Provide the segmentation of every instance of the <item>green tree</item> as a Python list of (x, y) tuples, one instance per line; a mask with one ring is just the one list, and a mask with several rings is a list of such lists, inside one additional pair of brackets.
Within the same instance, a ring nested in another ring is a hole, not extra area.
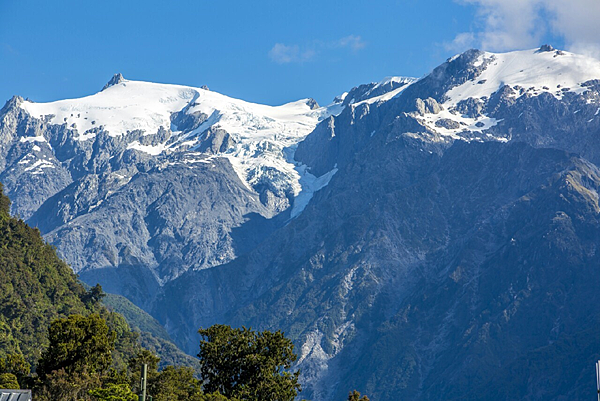
[(133, 393), (130, 387), (126, 384), (119, 384), (109, 383), (103, 387), (88, 391), (90, 396), (91, 395), (95, 400), (100, 401), (138, 401), (138, 396)]
[[(5, 381), (4, 387), (1, 383), (0, 388), (8, 388), (17, 389), (26, 385), (25, 380), (30, 373), (30, 367), (22, 354), (11, 354), (4, 358), (0, 358), (0, 377), (0, 382)], [(19, 384), (16, 386), (12, 383), (13, 377)], [(8, 387), (7, 381), (10, 381), (13, 387)]]
[(149, 383), (150, 393), (155, 401), (201, 401), (203, 396), (201, 382), (194, 377), (194, 371), (188, 367), (181, 367), (167, 366), (156, 376)]
[(369, 398), (365, 395), (364, 394), (361, 398), (361, 394), (356, 390), (353, 390), (353, 391), (349, 393), (348, 400), (349, 401), (369, 401)]
[(68, 373), (63, 367), (46, 375), (43, 382), (34, 388), (35, 397), (36, 401), (54, 401), (58, 400), (65, 401), (90, 401), (94, 400), (89, 394), (90, 390), (98, 388), (102, 385), (99, 375), (95, 374), (90, 375), (85, 369), (81, 372)]
[(47, 350), (43, 353), (38, 365), (37, 371), (42, 380), (53, 371), (63, 369), (68, 374), (87, 372), (88, 374), (103, 373), (109, 368), (112, 362), (112, 354), (116, 337), (115, 333), (110, 331), (105, 321), (97, 314), (92, 314), (86, 317), (79, 315), (72, 315), (68, 317), (55, 320), (51, 325), (49, 331), (49, 338), (50, 344)]
[(90, 288), (90, 289), (84, 296), (84, 301), (89, 304), (93, 305), (99, 303), (106, 295), (103, 290), (101, 285), (100, 284), (96, 284), (95, 286)]
[(0, 389), (20, 389), (20, 386), (15, 375), (11, 373), (0, 373)]
[(194, 369), (187, 367), (180, 367), (168, 366), (158, 373), (159, 360), (161, 359), (146, 349), (142, 349), (135, 357), (130, 359), (129, 364), (129, 375), (133, 389), (137, 394), (140, 390), (141, 368), (143, 364), (148, 364), (147, 375), (147, 388), (148, 394), (152, 396), (154, 401), (204, 401), (201, 382), (194, 377)]
[(293, 351), (293, 344), (281, 331), (273, 332), (266, 331), (258, 332), (246, 328), (234, 329), (226, 325), (215, 325), (205, 329), (199, 329), (201, 337), (199, 357), (201, 366), (200, 370), (204, 385), (204, 390), (209, 393), (217, 392), (229, 398), (238, 398), (242, 400), (279, 401), (292, 401), (301, 389), (298, 380), (299, 372), (292, 373), (288, 371), (297, 357)]

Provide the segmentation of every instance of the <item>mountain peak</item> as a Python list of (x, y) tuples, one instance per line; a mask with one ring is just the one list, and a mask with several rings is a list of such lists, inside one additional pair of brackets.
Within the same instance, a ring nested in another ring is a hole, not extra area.
[(125, 81), (125, 79), (121, 73), (116, 73), (118, 74), (114, 74), (113, 76), (103, 88), (102, 90), (104, 90), (110, 87), (118, 84), (124, 81)]
[(556, 49), (552, 46), (548, 44), (544, 44), (539, 48), (537, 52), (539, 53), (546, 52), (551, 52), (555, 50)]
[(320, 107), (316, 100), (312, 99), (314, 98), (310, 98), (306, 100), (306, 103), (312, 111), (313, 110), (317, 109)]

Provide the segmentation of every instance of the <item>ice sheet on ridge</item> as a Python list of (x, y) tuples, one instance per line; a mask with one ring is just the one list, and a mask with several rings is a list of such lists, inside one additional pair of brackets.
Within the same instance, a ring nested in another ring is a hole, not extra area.
[(492, 53), (486, 52), (475, 61), (475, 65), (480, 65), (486, 60), (490, 61), (486, 69), (475, 79), (453, 88), (447, 94), (449, 100), (444, 104), (455, 104), (464, 99), (488, 97), (503, 85), (520, 86), (526, 91), (531, 88), (538, 93), (547, 92), (561, 98), (565, 89), (578, 93), (585, 91), (581, 84), (589, 80), (600, 78), (600, 61), (592, 58), (559, 50), (547, 51), (536, 49), (527, 50), (504, 53)]
[[(279, 106), (256, 104), (233, 98), (205, 89), (186, 86), (124, 80), (120, 81), (91, 96), (45, 103), (23, 102), (20, 106), (31, 115), (52, 124), (64, 125), (76, 131), (75, 140), (92, 140), (101, 129), (114, 137), (138, 130), (145, 135), (155, 134), (161, 129), (172, 130), (172, 138), (167, 137), (159, 143), (145, 144), (136, 138), (129, 140), (127, 147), (155, 156), (177, 152), (194, 152), (201, 141), (201, 133), (212, 127), (225, 130), (235, 141), (234, 146), (218, 156), (227, 157), (241, 180), (251, 188), (265, 171), (277, 171), (270, 179), (273, 186), (297, 197), (303, 190), (312, 191), (316, 187), (311, 184), (316, 178), (307, 177), (302, 179), (306, 169), (296, 165), (293, 158), (296, 145), (308, 135), (320, 121), (329, 116), (339, 114), (342, 109), (338, 104), (313, 109), (311, 100), (305, 99)], [(181, 131), (170, 123), (172, 115), (185, 109), (185, 114), (202, 113), (210, 117), (195, 130)]]
[[(595, 59), (543, 46), (541, 49), (534, 49), (504, 53), (483, 52), (470, 64), (474, 67), (484, 67), (483, 71), (474, 78), (454, 87), (445, 93), (444, 101), (440, 105), (441, 111), (434, 114), (426, 114), (417, 118), (432, 131), (442, 136), (467, 140), (491, 137), (485, 131), (501, 122), (484, 114), (476, 117), (463, 116), (455, 110), (461, 101), (471, 98), (484, 101), (506, 84), (514, 90), (512, 95), (516, 98), (527, 94), (533, 96), (548, 93), (560, 99), (568, 92), (580, 94), (588, 89), (581, 85), (587, 81), (600, 78), (600, 61)], [(448, 63), (454, 62), (459, 56), (449, 58)], [(494, 140), (506, 141), (506, 138), (501, 137)], [(468, 132), (467, 138), (461, 134)]]

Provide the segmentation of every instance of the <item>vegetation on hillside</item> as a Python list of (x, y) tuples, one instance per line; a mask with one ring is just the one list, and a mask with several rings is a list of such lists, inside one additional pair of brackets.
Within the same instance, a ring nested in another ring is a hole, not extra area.
[[(154, 352), (178, 355), (166, 332), (149, 316), (122, 298), (106, 296), (99, 285), (86, 290), (68, 266), (58, 258), (54, 249), (43, 241), (39, 231), (9, 215), (10, 200), (4, 195), (0, 184), (0, 327), (0, 388), (33, 388), (38, 401), (62, 400), (93, 401), (135, 401), (140, 390), (140, 369), (143, 364), (148, 364), (147, 390), (155, 401), (293, 400), (300, 389), (297, 373), (288, 372), (296, 358), (291, 341), (280, 332), (259, 332), (219, 325), (199, 331), (204, 339), (200, 344), (199, 363), (201, 379), (196, 378), (197, 371), (188, 366), (165, 366), (159, 371), (160, 358)], [(133, 330), (124, 317), (114, 310), (124, 312), (135, 325)], [(190, 365), (190, 359), (174, 357), (175, 361)], [(150, 350), (141, 347), (139, 342), (149, 346)]]
[(172, 341), (165, 328), (153, 317), (138, 307), (126, 298), (122, 296), (114, 294), (107, 294), (103, 297), (102, 302), (108, 309), (121, 315), (125, 318), (132, 330), (138, 334), (138, 341), (142, 348), (149, 350), (161, 358), (159, 365), (160, 369), (170, 365), (191, 367), (197, 374), (199, 369), (198, 361), (191, 356), (181, 351)]

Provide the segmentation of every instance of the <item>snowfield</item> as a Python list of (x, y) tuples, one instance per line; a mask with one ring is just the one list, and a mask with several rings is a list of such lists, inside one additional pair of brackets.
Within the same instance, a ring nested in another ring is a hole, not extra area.
[[(202, 88), (127, 80), (123, 79), (91, 96), (45, 103), (25, 101), (20, 106), (31, 115), (52, 124), (64, 125), (76, 132), (75, 139), (81, 141), (92, 140), (102, 130), (115, 137), (141, 131), (143, 136), (154, 134), (164, 130), (170, 133), (158, 143), (145, 144), (139, 139), (132, 139), (126, 147), (155, 156), (184, 152), (192, 158), (186, 157), (190, 163), (195, 155), (198, 160), (205, 159), (206, 155), (199, 154), (197, 150), (203, 138), (202, 134), (212, 128), (225, 130), (236, 142), (231, 147), (216, 156), (228, 158), (242, 182), (250, 189), (267, 179), (276, 191), (292, 195), (295, 199), (292, 216), (296, 216), (303, 210), (315, 191), (327, 185), (335, 170), (317, 178), (309, 173), (307, 167), (294, 162), (294, 153), (297, 145), (325, 118), (341, 113), (343, 109), (340, 99), (326, 107), (316, 107), (313, 99), (304, 99), (279, 106), (256, 104), (233, 98)], [(181, 129), (172, 122), (173, 113), (182, 112), (189, 115), (203, 114), (209, 117), (201, 125), (193, 129)], [(386, 101), (395, 94), (380, 96), (373, 101)], [(24, 138), (24, 140), (43, 142), (45, 138)], [(380, 85), (397, 78), (386, 78)]]
[[(515, 98), (523, 96), (537, 96), (543, 93), (548, 93), (561, 100), (567, 92), (581, 94), (589, 90), (583, 83), (600, 78), (600, 61), (589, 57), (549, 48), (543, 49), (535, 49), (502, 53), (485, 52), (474, 61), (473, 67), (486, 66), (479, 76), (453, 88), (445, 94), (445, 101), (440, 104), (441, 108), (440, 112), (423, 116), (418, 119), (432, 131), (444, 136), (455, 139), (472, 140), (473, 136), (477, 140), (490, 139), (490, 134), (483, 132), (499, 123), (500, 121), (485, 115), (472, 118), (462, 115), (456, 111), (456, 107), (460, 102), (471, 98), (480, 100), (485, 103), (491, 95), (507, 84), (513, 89), (511, 96)], [(495, 138), (499, 141), (507, 141), (505, 137)], [(458, 55), (449, 59), (449, 62), (455, 61)], [(461, 133), (470, 133), (466, 138)]]

